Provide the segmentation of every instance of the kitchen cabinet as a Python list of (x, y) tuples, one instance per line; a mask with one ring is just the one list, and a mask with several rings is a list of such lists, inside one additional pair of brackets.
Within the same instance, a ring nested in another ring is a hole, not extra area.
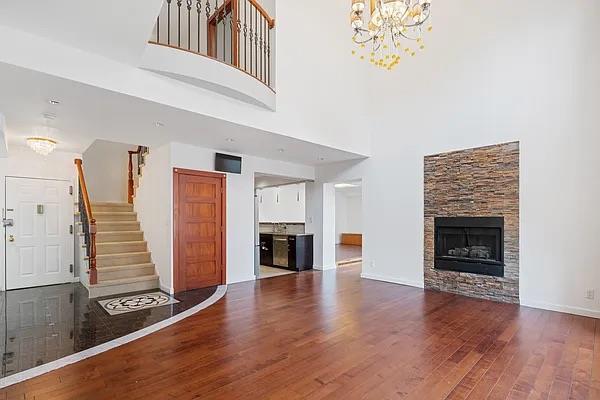
[(269, 234), (260, 234), (260, 264), (267, 266), (273, 266), (273, 235)]
[(282, 234), (270, 234), (260, 233), (260, 261), (261, 265), (270, 266), (297, 271), (312, 269), (313, 265), (313, 234), (307, 234), (288, 235)]

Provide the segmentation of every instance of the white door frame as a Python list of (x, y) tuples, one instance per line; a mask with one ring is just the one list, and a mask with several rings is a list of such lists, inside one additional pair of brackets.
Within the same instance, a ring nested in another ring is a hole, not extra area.
[[(7, 187), (8, 179), (12, 178), (17, 179), (25, 179), (45, 181), (51, 181), (68, 183), (72, 188), (71, 194), (72, 198), (72, 202), (70, 203), (71, 211), (69, 215), (72, 222), (73, 229), (72, 250), (68, 252), (69, 264), (73, 265), (70, 280), (63, 282), (64, 283), (75, 281), (74, 275), (75, 265), (75, 221), (73, 209), (74, 200), (77, 195), (75, 187), (72, 180), (58, 178), (36, 177), (12, 175), (5, 175), (3, 184), (4, 194), (2, 212), (2, 217), (3, 219), (7, 217), (7, 200), (8, 194)], [(8, 276), (7, 271), (8, 267), (7, 262), (8, 255), (7, 242), (7, 227), (3, 227), (3, 238), (4, 236), (3, 246), (4, 256), (2, 260), (4, 265), (3, 272), (3, 286), (2, 290), (8, 290)], [(48, 283), (50, 285), (57, 283)]]

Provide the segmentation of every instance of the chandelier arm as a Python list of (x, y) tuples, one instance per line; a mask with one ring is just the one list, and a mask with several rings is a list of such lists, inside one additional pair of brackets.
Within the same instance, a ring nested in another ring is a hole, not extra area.
[(423, 25), (428, 19), (429, 21), (430, 13), (428, 13), (425, 19), (422, 21), (421, 22), (409, 25), (403, 25), (404, 27), (411, 28)]

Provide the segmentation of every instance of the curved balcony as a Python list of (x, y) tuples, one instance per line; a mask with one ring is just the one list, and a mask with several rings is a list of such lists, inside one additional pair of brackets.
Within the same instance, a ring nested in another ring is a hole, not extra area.
[(256, 0), (165, 0), (150, 40), (142, 60), (141, 67), (230, 97), (269, 109), (275, 110), (274, 63), (275, 21)]

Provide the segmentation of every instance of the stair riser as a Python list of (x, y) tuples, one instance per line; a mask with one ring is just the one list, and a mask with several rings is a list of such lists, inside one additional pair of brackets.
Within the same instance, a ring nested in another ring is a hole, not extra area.
[(158, 278), (146, 281), (130, 283), (123, 284), (119, 285), (100, 287), (96, 287), (92, 286), (88, 288), (89, 298), (93, 298), (106, 296), (123, 293), (136, 292), (138, 291), (155, 289), (159, 288), (159, 279)]
[(133, 212), (133, 205), (96, 205), (92, 204), (92, 210), (94, 213), (99, 212)]
[(136, 213), (125, 212), (121, 213), (112, 213), (108, 214), (94, 213), (94, 217), (97, 222), (112, 221), (137, 221), (137, 217)]
[(110, 271), (105, 271), (101, 268), (98, 269), (98, 282), (103, 282), (107, 280), (130, 278), (138, 277), (142, 276), (153, 275), (155, 272), (154, 266), (150, 264), (150, 266), (142, 268), (123, 268), (118, 270)]
[(138, 243), (134, 242), (129, 243), (125, 242), (126, 243), (113, 243), (107, 244), (97, 243), (96, 249), (98, 255), (109, 254), (121, 253), (136, 252), (143, 252), (147, 251), (147, 246), (146, 242)]
[(130, 222), (117, 224), (107, 223), (101, 223), (97, 224), (97, 232), (103, 232), (126, 231), (140, 231), (140, 226), (139, 222), (135, 222)]
[(114, 232), (108, 233), (105, 232), (96, 234), (96, 240), (98, 244), (102, 243), (111, 242), (120, 242), (143, 241), (144, 239), (143, 232), (139, 231), (140, 232), (130, 232), (118, 233)]
[(98, 267), (103, 267), (125, 265), (151, 263), (151, 258), (149, 253), (145, 253), (143, 254), (128, 254), (116, 256), (110, 255), (102, 256), (98, 256), (96, 260)]

